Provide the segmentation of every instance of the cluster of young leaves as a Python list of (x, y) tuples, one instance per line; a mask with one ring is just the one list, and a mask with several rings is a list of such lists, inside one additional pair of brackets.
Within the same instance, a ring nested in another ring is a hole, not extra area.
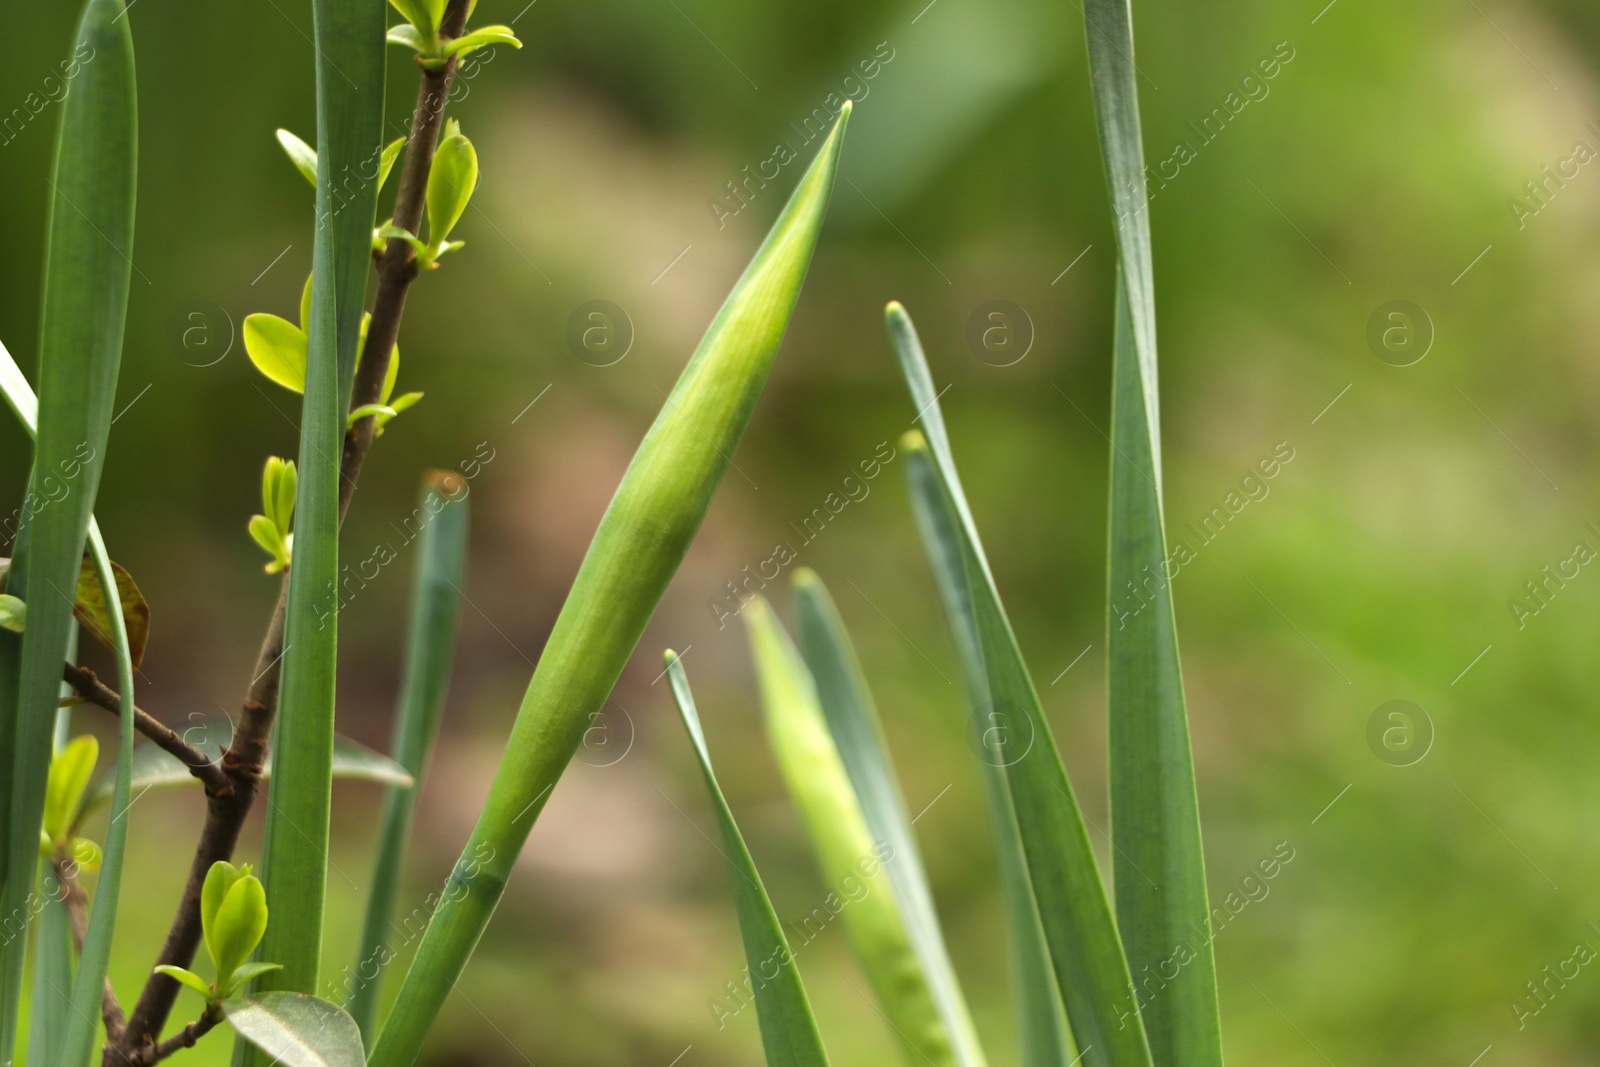
[[(463, 57), (476, 50), (498, 44), (506, 44), (519, 49), (521, 44), (510, 26), (494, 25), (479, 28), (447, 41), (440, 38), (440, 25), (446, 9), (446, 0), (390, 0), (391, 5), (408, 21), (390, 28), (387, 35), (388, 41), (413, 49), (420, 65), (430, 69), (442, 68), (452, 58)], [(476, 4), (476, 0), (471, 0), (467, 12), (469, 19)]]
[(269, 456), (263, 471), (261, 492), (264, 513), (252, 516), (248, 525), (251, 536), (271, 557), (264, 571), (269, 574), (277, 573), (290, 565), (292, 554), (292, 520), (298, 483), (294, 461)]
[[(302, 295), (299, 326), (271, 313), (254, 313), (246, 317), (242, 331), (247, 353), (258, 371), (274, 383), (298, 394), (305, 393), (311, 308), (312, 279), (308, 276)], [(360, 407), (350, 412), (346, 419), (347, 426), (364, 417), (373, 416), (378, 434), (388, 422), (423, 398), (423, 392), (412, 392), (393, 397), (400, 363), (398, 345), (392, 348), (381, 395), (377, 403)], [(367, 312), (362, 319), (359, 334), (363, 347), (371, 317)]]
[(378, 239), (397, 238), (412, 246), (419, 269), (436, 269), (440, 255), (463, 248), (465, 241), (449, 241), (449, 235), (465, 212), (479, 181), (479, 164), (473, 144), (462, 134), (458, 120), (448, 119), (436, 151), (426, 191), (428, 237), (426, 241), (404, 229), (388, 223), (377, 230)]
[(226, 999), (253, 977), (281, 968), (280, 964), (265, 962), (246, 962), (264, 936), (268, 919), (265, 890), (248, 863), (236, 867), (225, 860), (213, 864), (204, 881), (201, 898), (202, 927), (205, 945), (214, 965), (215, 978), (210, 984), (190, 970), (168, 965), (158, 966), (155, 971), (169, 975), (205, 998), (208, 1005)]
[(265, 889), (248, 864), (238, 865), (219, 860), (208, 871), (201, 893), (200, 910), (204, 942), (216, 976), (210, 983), (191, 970), (165, 964), (155, 969), (202, 996), (206, 1005), (200, 1019), (209, 1025), (222, 1015), (240, 1036), (284, 1067), (363, 1067), (364, 1049), (352, 1018), (331, 1002), (305, 994), (274, 992), (246, 994), (241, 991), (254, 979), (281, 969), (281, 963), (249, 960), (267, 931), (269, 917)]
[(66, 857), (85, 869), (96, 870), (101, 866), (101, 848), (93, 841), (77, 835), (85, 804), (85, 797), (99, 754), (98, 741), (93, 736), (85, 735), (73, 739), (59, 749), (52, 760), (47, 777), (44, 817), (40, 840), (41, 855), (45, 858)]

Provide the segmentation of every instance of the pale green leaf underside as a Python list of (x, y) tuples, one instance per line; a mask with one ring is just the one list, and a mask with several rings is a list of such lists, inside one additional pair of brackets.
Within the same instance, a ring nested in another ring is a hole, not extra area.
[[(343, 736), (336, 736), (334, 744), (333, 773), (335, 778), (365, 781), (400, 788), (410, 788), (413, 783), (412, 776), (400, 765), (386, 756)], [(154, 744), (147, 742), (134, 746), (132, 760), (132, 783), (135, 790), (181, 788), (202, 785), (178, 759)], [(214, 761), (220, 761), (224, 747), (231, 735), (231, 725), (225, 718), (190, 724), (179, 732), (192, 746)], [(111, 776), (107, 775), (93, 781), (84, 799), (85, 811), (94, 810), (110, 801), (112, 788)], [(262, 773), (263, 783), (270, 781), (272, 774), (272, 757), (269, 751)]]
[(333, 1003), (311, 995), (289, 992), (267, 992), (222, 1001), (222, 1011), (237, 1032), (283, 1067), (364, 1067), (365, 1057), (359, 1031), (350, 1016)]

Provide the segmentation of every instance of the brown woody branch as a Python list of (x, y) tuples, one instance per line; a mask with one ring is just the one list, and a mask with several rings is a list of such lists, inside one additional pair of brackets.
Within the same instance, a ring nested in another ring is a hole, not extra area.
[[(136, 705), (134, 711), (136, 729), (185, 765), (204, 785), (208, 794), (232, 791), (233, 784), (220, 765), (189, 744), (175, 731)], [(122, 702), (119, 694), (103, 684), (92, 670), (69, 663), (64, 664), (63, 678), (86, 702), (120, 715)]]
[[(223, 757), (222, 768), (232, 784), (231, 791), (208, 796), (207, 816), (177, 912), (157, 964), (189, 967), (202, 937), (199, 904), (204, 878), (215, 861), (231, 859), (260, 780), (261, 770), (276, 710), (287, 613), (288, 575), (286, 570), (244, 703), (240, 725)], [(378, 402), (404, 310), (407, 291), (419, 271), (410, 245), (392, 238), (376, 257), (377, 291), (366, 338), (352, 388), (351, 409)], [(394, 225), (416, 234), (421, 222), (429, 176), (458, 62), (454, 58), (439, 70), (422, 69), (393, 216)], [(172, 1041), (154, 1043), (168, 1019), (180, 987), (175, 979), (151, 973), (118, 1044), (123, 1062), (154, 1063), (160, 1057), (153, 1054)], [(374, 436), (373, 418), (367, 416), (347, 430), (342, 454), (339, 500), (342, 523)], [(440, 39), (451, 40), (463, 33), (469, 0), (449, 0), (440, 27)], [(104, 1067), (119, 1067), (108, 1049)]]
[[(190, 1023), (177, 1033), (162, 1041), (146, 1045), (140, 1049), (122, 1056), (121, 1062), (130, 1067), (146, 1067), (186, 1049), (191, 1048), (207, 1033), (222, 1021), (223, 1015), (218, 1003), (209, 1003), (196, 1020)], [(111, 1051), (108, 1045), (108, 1058)]]

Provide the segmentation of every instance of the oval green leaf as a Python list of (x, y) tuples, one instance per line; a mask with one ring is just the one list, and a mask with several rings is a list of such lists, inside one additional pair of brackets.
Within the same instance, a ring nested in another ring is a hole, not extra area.
[(270, 380), (297, 393), (303, 393), (305, 389), (307, 350), (307, 336), (302, 330), (278, 316), (266, 313), (256, 313), (246, 317), (243, 326), (243, 337), (249, 358), (259, 371)]
[(312, 995), (288, 992), (266, 992), (222, 1001), (222, 1010), (237, 1033), (284, 1067), (365, 1067), (364, 1051), (359, 1032), (353, 1019), (334, 1003)]

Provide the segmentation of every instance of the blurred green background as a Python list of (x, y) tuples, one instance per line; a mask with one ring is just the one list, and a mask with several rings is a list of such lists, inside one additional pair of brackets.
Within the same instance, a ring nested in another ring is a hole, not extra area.
[[(1600, 192), (1600, 15), (1579, 0), (1187, 4), (1136, 0), (1144, 130), (1152, 181), (1169, 529), (1198, 552), (1175, 580), (1213, 902), (1247, 900), (1217, 939), (1226, 1052), (1234, 1064), (1591, 1064), (1600, 1038), (1600, 975), (1591, 969), (1534, 1001), (1525, 985), (1600, 938), (1595, 626), (1600, 580), (1569, 558), (1600, 549), (1596, 418)], [(431, 1065), (715, 1065), (760, 1062), (753, 1012), (717, 1027), (711, 1005), (744, 962), (702, 785), (657, 672), (662, 647), (684, 650), (723, 779), (783, 915), (799, 920), (826, 894), (763, 739), (743, 633), (711, 606), (833, 493), (913, 417), (881, 332), (882, 304), (900, 298), (921, 326), (991, 558), (1087, 814), (1104, 830), (1105, 484), (1113, 250), (1076, 4), (1018, 0), (734, 5), (706, 0), (482, 0), (476, 22), (514, 22), (527, 47), (479, 58), (452, 107), (479, 149), (485, 181), (457, 235), (469, 244), (412, 291), (399, 387), (428, 394), (376, 447), (343, 538), (351, 562), (393, 542), (426, 466), (473, 471), (474, 549), (444, 739), (422, 797), (406, 906), (424, 908), (464, 842), (524, 685), (596, 521), (648, 421), (801, 169), (793, 163), (741, 205), (727, 189), (772, 156), (833, 93), (857, 98), (830, 222), (770, 387), (707, 524), (607, 709), (535, 830), (503, 906), (428, 1049)], [(264, 456), (295, 448), (295, 398), (255, 375), (234, 335), (248, 312), (293, 313), (311, 254), (310, 190), (278, 151), (271, 131), (314, 127), (310, 5), (282, 0), (212, 5), (139, 0), (131, 11), (141, 75), (141, 181), (133, 293), (115, 429), (98, 511), (115, 556), (136, 574), (155, 610), (139, 703), (177, 725), (238, 706), (276, 589), (246, 532)], [(862, 650), (902, 772), (957, 963), (995, 1063), (1014, 1062), (1006, 949), (993, 857), (954, 662), (907, 506), (900, 463), (891, 462), (798, 553), (829, 582)], [(53, 108), (4, 130), (0, 339), (32, 368)], [(140, 801), (113, 978), (131, 998), (165, 930), (202, 811), (197, 795), (153, 795)], [(387, 739), (411, 561), (404, 553), (348, 601), (342, 621), (340, 728), (377, 746)], [(889, 1063), (896, 1049), (835, 926), (798, 956), (838, 1064)], [(377, 799), (368, 787), (336, 793), (329, 970), (354, 955)], [(24, 105), (68, 53), (76, 4), (13, 6), (0, 112)], [(624, 309), (634, 338), (625, 359), (600, 368), (567, 345), (568, 318), (597, 298)], [(1368, 744), (1374, 710), (1398, 698), (1426, 713), (1402, 757)], [(0, 425), (0, 511), (19, 504), (28, 449), (11, 424)], [(975, 313), (995, 300), (1014, 304), (1009, 349), (969, 344)], [(410, 64), (394, 50), (389, 81), (396, 136), (416, 93)], [(1241, 881), (1285, 842), (1295, 857), (1251, 900)], [(1239, 507), (1241, 478), (1276, 449), (1294, 457)], [(175, 1063), (223, 1064), (227, 1042), (213, 1039)], [(1191, 531), (1217, 505), (1228, 519), (1202, 548)], [(785, 608), (787, 575), (766, 591)]]

